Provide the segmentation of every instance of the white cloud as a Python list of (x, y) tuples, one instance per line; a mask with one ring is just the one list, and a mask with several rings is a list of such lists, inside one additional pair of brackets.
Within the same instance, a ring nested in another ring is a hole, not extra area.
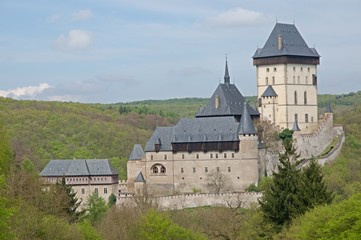
[(92, 10), (86, 9), (82, 9), (84, 10), (80, 10), (76, 12), (73, 12), (72, 15), (72, 20), (75, 21), (82, 21), (90, 19), (93, 15), (94, 14), (90, 11)]
[(92, 44), (93, 38), (91, 33), (83, 30), (70, 30), (67, 36), (61, 35), (54, 41), (54, 46), (59, 49), (62, 50), (83, 50), (88, 48)]
[(213, 26), (224, 27), (237, 27), (247, 25), (251, 25), (261, 23), (269, 19), (268, 18), (264, 13), (240, 8), (235, 8), (219, 14), (216, 16), (207, 19), (206, 22), (207, 23)]
[(45, 83), (38, 84), (40, 85), (38, 86), (31, 86), (23, 87), (12, 89), (6, 90), (8, 91), (0, 90), (0, 96), (5, 97), (11, 97), (15, 98), (24, 97), (34, 97), (47, 89), (52, 88), (49, 84)]

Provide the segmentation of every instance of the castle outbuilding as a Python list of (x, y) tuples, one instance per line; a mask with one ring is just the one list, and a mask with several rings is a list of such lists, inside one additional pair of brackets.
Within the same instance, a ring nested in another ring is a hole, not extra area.
[(257, 93), (259, 104), (259, 110), (262, 120), (269, 121), (274, 124), (281, 130), (286, 128), (291, 129), (295, 126), (303, 133), (313, 133), (318, 127), (317, 85), (317, 66), (320, 62), (320, 57), (315, 48), (309, 48), (294, 24), (289, 24), (277, 23), (270, 35), (263, 48), (258, 48), (253, 57), (253, 63), (256, 67), (257, 81)]
[(253, 121), (259, 118), (259, 112), (248, 104), (235, 85), (230, 82), (228, 65), (226, 61), (224, 82), (220, 83), (206, 106), (198, 111), (195, 118), (181, 118), (176, 125), (171, 127), (157, 127), (146, 144), (144, 153), (139, 144), (135, 145), (128, 162), (128, 190), (135, 191), (135, 185), (139, 185), (136, 180), (141, 172), (149, 194), (156, 195), (166, 195), (198, 191), (205, 192), (211, 192), (210, 186), (212, 174), (220, 173), (223, 178), (227, 179), (227, 191), (242, 191), (251, 184), (257, 184), (259, 177), (258, 146), (258, 138)]

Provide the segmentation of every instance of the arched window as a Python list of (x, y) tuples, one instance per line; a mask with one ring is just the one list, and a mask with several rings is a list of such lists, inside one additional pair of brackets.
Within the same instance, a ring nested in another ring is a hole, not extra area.
[(157, 166), (156, 165), (152, 167), (152, 173), (157, 174), (158, 172), (159, 171)]
[(297, 91), (295, 91), (294, 94), (294, 104), (297, 104)]
[(166, 168), (163, 166), (161, 166), (161, 173), (166, 173)]
[(307, 93), (305, 90), (304, 95), (304, 105), (307, 105)]

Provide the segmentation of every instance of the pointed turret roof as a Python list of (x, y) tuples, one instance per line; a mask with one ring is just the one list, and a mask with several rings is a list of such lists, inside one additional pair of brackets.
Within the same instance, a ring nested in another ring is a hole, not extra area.
[(325, 112), (328, 113), (333, 113), (330, 103), (329, 102), (326, 106), (326, 108)]
[(292, 131), (301, 131), (298, 125), (297, 121), (295, 121), (292, 128)]
[(135, 182), (146, 182), (146, 180), (145, 180), (143, 175), (142, 172), (139, 172), (139, 173), (134, 181)]
[(245, 101), (244, 104), (242, 116), (240, 122), (238, 133), (243, 135), (248, 134), (256, 134), (256, 131), (250, 114), (248, 110), (250, 107)]
[(135, 144), (129, 158), (129, 160), (141, 160), (144, 156), (144, 152), (140, 144)]
[(224, 82), (225, 84), (229, 84), (230, 82), (230, 78), (228, 68), (227, 60), (226, 59), (225, 71)]
[(259, 58), (271, 57), (280, 56), (291, 56), (312, 57), (319, 58), (320, 56), (314, 48), (309, 48), (301, 35), (294, 24), (276, 23), (274, 28), (265, 44), (263, 48), (259, 48), (256, 52), (253, 57), (254, 59)]
[(262, 97), (276, 97), (278, 96), (275, 91), (271, 85), (269, 85), (261, 96)]

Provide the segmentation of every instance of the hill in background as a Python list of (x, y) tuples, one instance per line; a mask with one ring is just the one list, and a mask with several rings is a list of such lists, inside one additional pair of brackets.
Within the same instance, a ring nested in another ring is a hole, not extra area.
[[(109, 158), (119, 171), (121, 179), (126, 179), (126, 162), (132, 148), (135, 143), (145, 144), (156, 126), (168, 126), (176, 123), (180, 117), (193, 117), (200, 107), (204, 106), (208, 100), (203, 98), (194, 98), (159, 100), (148, 100), (128, 103), (106, 104), (92, 104), (15, 100), (7, 98), (0, 98), (0, 120), (5, 127), (10, 137), (12, 146), (16, 154), (16, 161), (20, 163), (26, 160), (30, 160), (38, 171), (42, 169), (50, 159), (97, 158)], [(361, 105), (361, 92), (339, 95), (319, 95), (320, 114), (329, 101), (336, 112), (336, 121), (344, 112)], [(247, 101), (254, 105), (257, 97), (247, 97)], [(337, 116), (337, 112), (342, 113)]]

